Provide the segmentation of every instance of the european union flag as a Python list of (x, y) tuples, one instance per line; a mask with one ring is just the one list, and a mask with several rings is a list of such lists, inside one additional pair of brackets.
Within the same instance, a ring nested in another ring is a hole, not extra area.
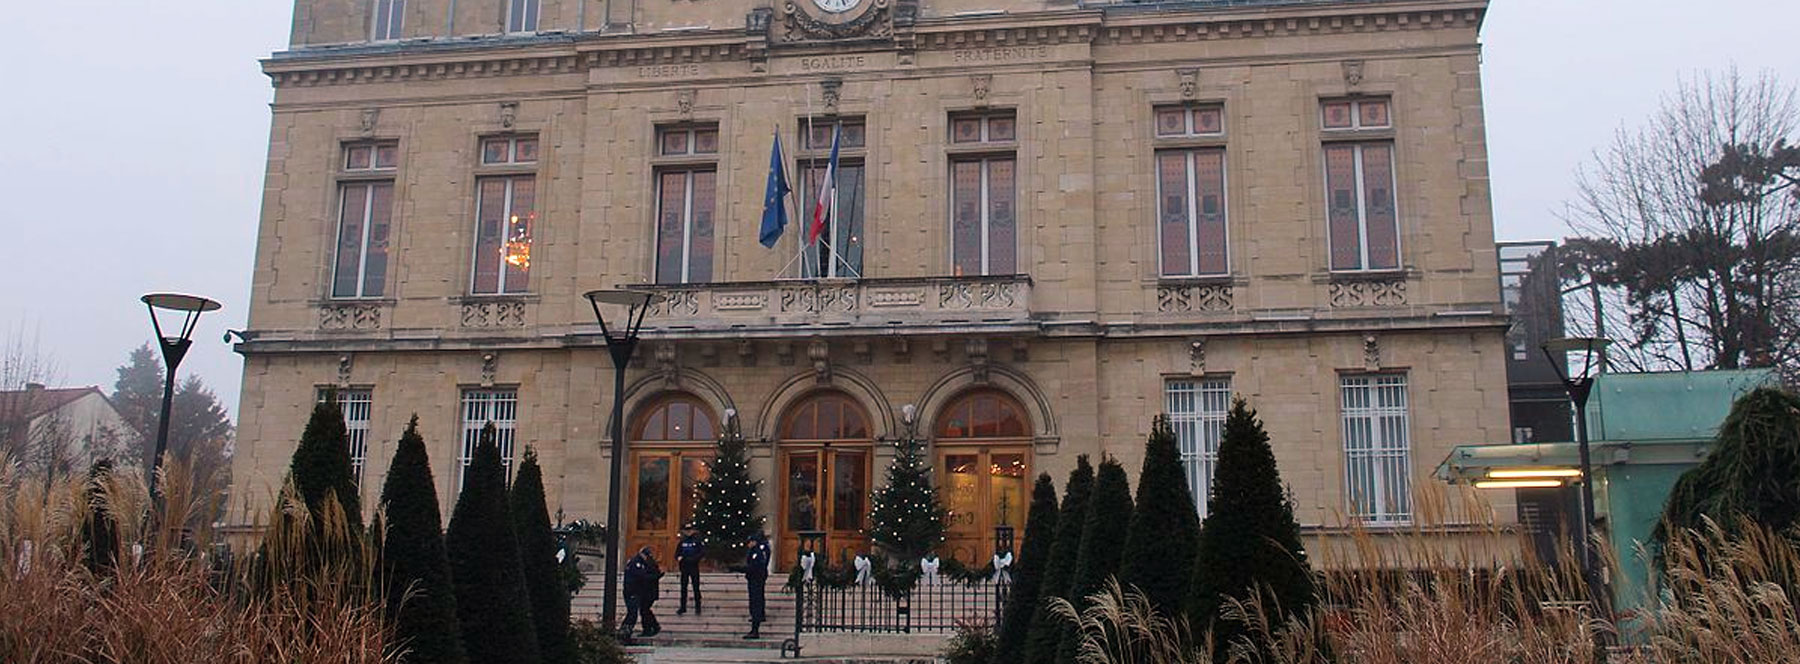
[(764, 199), (765, 203), (759, 236), (760, 242), (766, 247), (773, 248), (783, 232), (788, 221), (785, 198), (791, 189), (786, 179), (779, 134), (774, 139), (770, 160), (770, 167)]

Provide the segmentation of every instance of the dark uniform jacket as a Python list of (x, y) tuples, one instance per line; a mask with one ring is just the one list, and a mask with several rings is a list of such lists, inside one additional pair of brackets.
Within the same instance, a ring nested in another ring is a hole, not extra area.
[(624, 572), (624, 592), (627, 597), (633, 597), (643, 601), (655, 601), (659, 595), (659, 580), (663, 574), (654, 559), (635, 554), (626, 564)]
[(677, 546), (676, 556), (678, 562), (684, 570), (696, 568), (704, 554), (704, 546), (697, 537), (690, 537), (682, 540)]

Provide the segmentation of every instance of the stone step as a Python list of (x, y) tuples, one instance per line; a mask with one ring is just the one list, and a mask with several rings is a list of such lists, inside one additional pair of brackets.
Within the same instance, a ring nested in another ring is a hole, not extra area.
[(792, 635), (765, 630), (759, 639), (742, 639), (741, 636), (748, 630), (743, 628), (728, 632), (706, 632), (670, 631), (665, 626), (665, 630), (652, 637), (633, 636), (631, 643), (635, 645), (662, 648), (719, 648), (739, 650), (772, 651), (779, 650), (783, 637)]

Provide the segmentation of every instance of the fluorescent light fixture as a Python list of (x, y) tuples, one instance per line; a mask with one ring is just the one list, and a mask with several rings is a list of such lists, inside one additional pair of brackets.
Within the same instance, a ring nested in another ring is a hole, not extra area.
[(1582, 473), (1579, 469), (1571, 468), (1522, 468), (1520, 469), (1504, 469), (1490, 470), (1487, 474), (1487, 478), (1498, 479), (1569, 478), (1581, 477)]
[(1515, 480), (1496, 480), (1478, 481), (1474, 483), (1475, 488), (1480, 489), (1534, 488), (1554, 488), (1563, 486), (1562, 481), (1551, 479), (1517, 479)]

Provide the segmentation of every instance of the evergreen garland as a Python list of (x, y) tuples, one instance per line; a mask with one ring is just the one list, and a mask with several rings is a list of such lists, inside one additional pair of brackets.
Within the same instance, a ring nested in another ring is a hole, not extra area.
[(910, 433), (896, 444), (895, 457), (886, 470), (886, 484), (871, 495), (870, 534), (873, 541), (885, 549), (889, 557), (904, 561), (917, 561), (945, 540), (945, 513), (931, 480), (933, 470), (924, 457), (923, 443), (915, 433)]
[(1085, 526), (1088, 503), (1095, 477), (1095, 472), (1086, 455), (1080, 455), (1066, 485), (1066, 492), (1056, 521), (1055, 540), (1052, 544), (1027, 636), (1024, 661), (1028, 664), (1047, 664), (1054, 660), (1057, 646), (1066, 624), (1049, 610), (1047, 599), (1054, 597), (1069, 599), (1069, 589), (1079, 553), (1082, 532)]
[(1058, 506), (1053, 480), (1048, 473), (1041, 473), (1034, 486), (1027, 522), (1015, 569), (1014, 577), (997, 635), (995, 664), (1017, 664), (1024, 661), (1024, 648), (1055, 535)]
[[(1102, 588), (1107, 578), (1119, 573), (1123, 550), (1119, 544), (1125, 540), (1133, 511), (1132, 499), (1126, 473), (1122, 465), (1114, 458), (1106, 457), (1099, 466), (1089, 503), (1073, 578), (1070, 585), (1069, 598), (1079, 612), (1088, 609), (1086, 597)], [(1061, 631), (1056, 657), (1057, 664), (1072, 664), (1077, 657), (1080, 632), (1066, 624)]]
[(576, 656), (569, 634), (571, 598), (560, 572), (556, 556), (559, 546), (550, 524), (541, 471), (535, 451), (528, 446), (510, 494), (511, 517), (518, 539), (524, 577), (529, 595), (539, 648), (546, 664), (573, 662)]
[[(1218, 645), (1230, 644), (1246, 631), (1242, 621), (1222, 620), (1220, 614), (1229, 597), (1247, 602), (1254, 593), (1264, 593), (1267, 624), (1280, 624), (1289, 616), (1304, 614), (1316, 604), (1316, 588), (1290, 500), (1284, 490), (1268, 436), (1254, 410), (1241, 398), (1235, 400), (1224, 427), (1208, 510), (1202, 529), (1187, 608), (1190, 624), (1197, 635), (1211, 630)], [(1225, 662), (1230, 648), (1220, 647), (1214, 654), (1215, 662)], [(1261, 660), (1271, 656), (1258, 644)]]
[(734, 415), (728, 413), (726, 426), (717, 440), (707, 479), (696, 484), (697, 498), (691, 524), (683, 524), (698, 530), (708, 557), (721, 562), (741, 562), (743, 543), (764, 529), (765, 518), (758, 513), (758, 480), (751, 480), (746, 443)]
[(1154, 419), (1140, 475), (1136, 505), (1125, 542), (1120, 580), (1122, 585), (1137, 587), (1164, 616), (1175, 618), (1183, 610), (1189, 583), (1193, 574), (1193, 557), (1198, 546), (1200, 523), (1181, 460), (1176, 436), (1166, 417), (1159, 415)]
[(381, 500), (385, 522), (381, 535), (381, 578), (388, 602), (387, 617), (401, 643), (410, 651), (408, 661), (455, 664), (467, 661), (460, 636), (454, 590), (444, 543), (440, 510), (425, 443), (417, 430), (418, 418), (414, 414), (401, 438), (382, 487)]
[(495, 440), (496, 430), (491, 422), (482, 430), (471, 462), (464, 475), (464, 485), (453, 512), (446, 538), (447, 551), (454, 581), (457, 607), (464, 647), (470, 661), (485, 664), (539, 664), (540, 656), (517, 538), (511, 521), (504, 470)]

